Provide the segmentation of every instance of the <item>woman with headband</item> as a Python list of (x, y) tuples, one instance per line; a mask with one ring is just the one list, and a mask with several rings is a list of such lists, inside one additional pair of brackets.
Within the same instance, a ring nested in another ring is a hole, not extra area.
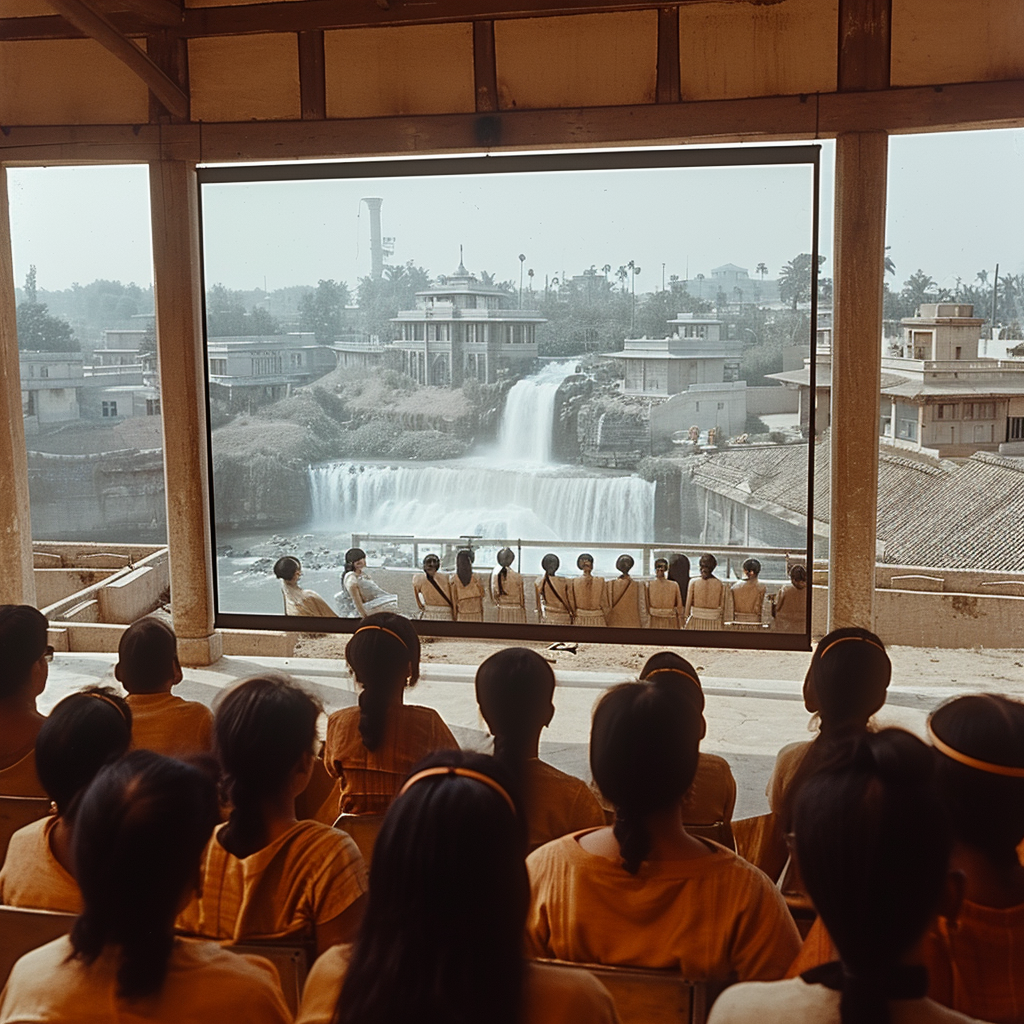
[(959, 900), (963, 882), (950, 867), (951, 835), (937, 789), (933, 758), (924, 743), (901, 729), (886, 729), (857, 736), (835, 751), (838, 756), (801, 787), (794, 804), (794, 844), (808, 892), (838, 951), (837, 958), (788, 980), (769, 984), (736, 985), (723, 992), (712, 1009), (708, 1024), (788, 1024), (805, 1021), (826, 1024), (967, 1024), (975, 1020), (934, 1003), (929, 997), (929, 973), (922, 965), (922, 938), (940, 911), (952, 912)]
[(932, 980), (931, 997), (958, 1011), (999, 1024), (1024, 1021), (1024, 869), (1017, 853), (1024, 839), (1024, 703), (994, 694), (973, 694), (956, 698), (940, 706), (929, 719), (928, 731), (936, 756), (940, 798), (950, 816), (954, 837), (951, 867), (964, 873), (965, 898), (956, 918), (940, 918), (927, 946), (926, 963)]
[(891, 676), (891, 664), (882, 642), (874, 633), (854, 626), (832, 631), (819, 642), (811, 658), (803, 688), (805, 709), (817, 718), (818, 735), (815, 739), (791, 744), (780, 750), (767, 790), (770, 808), (777, 816), (782, 835), (789, 831), (790, 806), (795, 789), (828, 757), (834, 742), (862, 735), (869, 729), (870, 720), (884, 705)]
[(719, 844), (688, 835), (683, 824), (682, 804), (695, 776), (704, 724), (693, 681), (667, 671), (652, 673), (648, 680), (614, 686), (600, 698), (593, 714), (589, 759), (595, 782), (616, 811), (614, 825), (573, 833), (540, 847), (526, 859), (533, 895), (527, 926), (527, 947), (532, 955), (576, 961), (673, 969), (692, 981), (781, 978), (799, 949), (799, 935), (780, 892), (762, 872)]
[(348, 835), (318, 821), (296, 819), (295, 799), (308, 786), (314, 766), (321, 702), (285, 674), (269, 674), (244, 679), (227, 692), (216, 707), (214, 724), (215, 752), (221, 768), (224, 796), (232, 809), (227, 822), (216, 829), (202, 856), (200, 893), (185, 909), (178, 920), (180, 930), (193, 935), (236, 942), (276, 939), (307, 945), (321, 952), (334, 943), (352, 940), (361, 920), (367, 881), (362, 855)]
[(459, 748), (456, 740), (437, 712), (430, 708), (402, 703), (405, 689), (414, 686), (419, 677), (420, 640), (410, 621), (399, 615), (385, 612), (364, 618), (346, 646), (345, 657), (360, 691), (358, 706), (338, 710), (329, 717), (323, 762), (329, 774), (340, 781), (339, 813), (378, 814), (385, 812), (411, 767), (428, 754), (438, 750)]
[[(728, 828), (732, 820), (737, 791), (736, 781), (725, 758), (701, 751), (693, 784), (683, 800), (683, 824), (705, 825), (723, 822)], [(672, 672), (693, 685), (692, 696), (703, 717), (705, 699), (699, 678), (691, 663), (673, 652), (656, 653), (644, 665), (640, 674), (641, 681)], [(702, 740), (706, 734), (706, 723), (702, 730)]]
[(307, 979), (297, 1024), (394, 1024), (413, 1021), (431, 1024), (478, 1021), (490, 1024), (613, 1024), (617, 1019), (610, 996), (591, 975), (524, 961), (522, 938), (529, 900), (529, 885), (524, 865), (525, 833), (511, 784), (492, 757), (452, 751), (432, 756), (418, 766), (389, 809), (375, 845), (372, 862), (373, 886), (363, 927), (353, 947), (335, 947), (317, 961)]
[(44, 720), (36, 740), (36, 771), (57, 813), (21, 828), (12, 835), (0, 874), (0, 904), (78, 914), (83, 907), (71, 855), (78, 798), (102, 767), (126, 754), (132, 739), (132, 716), (126, 701), (112, 688), (92, 687), (62, 699)]

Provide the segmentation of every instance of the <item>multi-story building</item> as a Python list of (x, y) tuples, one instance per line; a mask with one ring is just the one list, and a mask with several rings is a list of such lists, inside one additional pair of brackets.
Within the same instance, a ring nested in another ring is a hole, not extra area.
[(239, 401), (260, 404), (286, 397), (293, 388), (306, 384), (334, 369), (337, 364), (337, 355), (332, 347), (317, 344), (313, 333), (296, 333), (285, 335), (211, 338), (207, 345), (208, 372), (213, 393), (221, 395), (233, 404)]
[(392, 342), (393, 348), (402, 353), (402, 370), (421, 384), (460, 386), (465, 379), (474, 379), (484, 383), (493, 383), (502, 369), (526, 369), (537, 357), (536, 326), (547, 321), (537, 310), (509, 308), (513, 299), (502, 290), (482, 283), (461, 264), (454, 274), (440, 279), (437, 285), (416, 294), (416, 309), (399, 312), (393, 319), (398, 337)]

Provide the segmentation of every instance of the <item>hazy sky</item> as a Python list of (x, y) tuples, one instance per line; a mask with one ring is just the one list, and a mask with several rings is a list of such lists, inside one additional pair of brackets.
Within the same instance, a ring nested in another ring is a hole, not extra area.
[[(660, 287), (662, 272), (692, 278), (728, 261), (746, 267), (753, 278), (760, 261), (774, 278), (784, 262), (810, 246), (810, 172), (805, 166), (506, 176), (412, 180), (341, 181), (206, 186), (204, 193), (207, 282), (248, 289), (312, 283), (327, 277), (355, 283), (370, 271), (369, 218), (360, 196), (383, 196), (383, 233), (397, 240), (391, 263), (412, 260), (436, 274), (453, 272), (463, 243), (467, 268), (518, 282), (521, 252), (535, 272), (534, 288), (543, 287), (545, 275), (578, 274), (591, 265), (639, 263), (638, 292)], [(896, 285), (920, 267), (949, 288), (1000, 262), (1001, 272), (1024, 273), (1024, 204), (1019, 193), (1024, 174), (1024, 130), (893, 137), (890, 142), (888, 241), (897, 266)], [(16, 280), (21, 285), (30, 264), (36, 264), (40, 288), (57, 289), (103, 277), (147, 285), (152, 277), (146, 168), (138, 167), (16, 168), (8, 169)], [(820, 251), (831, 257), (833, 145), (823, 142)], [(822, 273), (833, 274), (830, 257)]]

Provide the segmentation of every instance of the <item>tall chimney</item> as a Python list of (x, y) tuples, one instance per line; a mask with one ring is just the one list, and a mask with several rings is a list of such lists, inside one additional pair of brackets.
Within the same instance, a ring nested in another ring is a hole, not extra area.
[(371, 275), (374, 280), (380, 280), (383, 274), (384, 250), (382, 238), (381, 211), (383, 199), (379, 197), (363, 197), (362, 202), (366, 203), (370, 214), (370, 242), (372, 263), (371, 268)]

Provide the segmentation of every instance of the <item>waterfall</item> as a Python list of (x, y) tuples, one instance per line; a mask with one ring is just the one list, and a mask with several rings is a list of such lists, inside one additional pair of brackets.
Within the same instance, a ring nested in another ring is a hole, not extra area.
[(497, 467), (491, 459), (471, 458), (441, 465), (401, 464), (397, 465), (345, 462), (310, 467), (310, 480), (315, 526), (339, 531), (428, 536), (476, 535), (493, 538), (521, 537), (539, 540), (585, 540), (638, 543), (653, 540), (654, 485), (635, 476), (605, 473), (565, 466), (523, 470), (517, 467)]
[(550, 462), (556, 393), (563, 380), (575, 371), (576, 361), (550, 363), (536, 374), (518, 381), (508, 393), (500, 426), (498, 456), (505, 462), (526, 462), (545, 464)]

